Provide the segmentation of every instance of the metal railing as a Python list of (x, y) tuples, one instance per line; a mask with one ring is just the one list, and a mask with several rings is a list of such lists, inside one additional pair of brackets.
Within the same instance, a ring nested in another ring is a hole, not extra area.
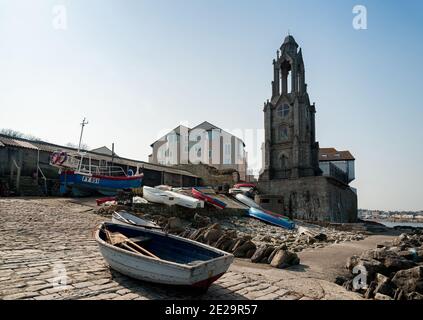
[[(16, 160), (14, 159), (12, 159), (12, 164), (16, 167), (17, 171), (16, 180), (16, 191), (19, 192), (20, 188), (20, 183), (21, 169), (16, 162)], [(13, 170), (11, 170), (11, 179), (13, 179)]]
[(78, 171), (84, 173), (99, 175), (108, 176), (128, 176), (125, 172), (121, 167), (117, 166), (107, 166), (87, 165), (81, 165)]
[(47, 179), (39, 165), (38, 164), (37, 168), (40, 173), (44, 183), (44, 192), (46, 196), (48, 192), (47, 185)]

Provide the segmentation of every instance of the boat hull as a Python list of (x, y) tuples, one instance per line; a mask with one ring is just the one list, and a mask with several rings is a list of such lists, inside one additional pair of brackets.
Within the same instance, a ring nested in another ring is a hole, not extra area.
[(112, 222), (117, 224), (132, 225), (140, 227), (148, 228), (153, 229), (162, 229), (160, 226), (155, 223), (151, 221), (145, 220), (141, 218), (135, 216), (125, 211), (119, 211), (112, 214)]
[(165, 193), (170, 194), (168, 195), (175, 198), (175, 200), (176, 204), (183, 207), (194, 209), (200, 208), (204, 208), (204, 201), (201, 200), (196, 198), (187, 196), (176, 192), (170, 191), (165, 191)]
[(295, 228), (295, 223), (291, 220), (288, 218), (278, 214), (274, 213), (268, 211), (263, 209), (259, 209), (251, 207), (248, 212), (249, 216), (265, 222), (291, 230)]
[(261, 209), (260, 205), (255, 202), (255, 201), (250, 198), (246, 196), (241, 194), (238, 194), (234, 197), (236, 197), (236, 199), (245, 205), (249, 207), (252, 207), (257, 209)]
[(226, 203), (223, 202), (217, 199), (206, 194), (195, 188), (192, 188), (192, 195), (196, 198), (210, 204), (219, 209), (223, 209), (227, 207)]
[(176, 204), (176, 198), (175, 198), (170, 195), (165, 191), (158, 189), (146, 186), (144, 186), (143, 189), (143, 198), (150, 202), (161, 204), (165, 204), (171, 206)]
[(75, 197), (87, 196), (99, 193), (106, 196), (114, 196), (120, 191), (140, 187), (142, 183), (142, 176), (122, 177), (116, 177), (95, 175), (80, 173), (72, 171), (65, 171), (60, 174), (60, 192), (62, 195), (70, 193)]
[(215, 281), (227, 271), (234, 258), (232, 255), (222, 251), (194, 241), (171, 235), (166, 234), (160, 231), (148, 230), (139, 227), (118, 225), (111, 223), (104, 223), (108, 228), (114, 228), (121, 232), (125, 229), (135, 234), (138, 232), (155, 237), (159, 244), (174, 241), (178, 243), (178, 248), (191, 247), (204, 253), (209, 252), (213, 258), (193, 265), (178, 263), (167, 260), (157, 259), (139, 254), (133, 253), (112, 245), (104, 241), (100, 235), (100, 229), (97, 230), (95, 237), (102, 255), (111, 268), (123, 274), (136, 279), (150, 282), (176, 286), (189, 286), (206, 289)]

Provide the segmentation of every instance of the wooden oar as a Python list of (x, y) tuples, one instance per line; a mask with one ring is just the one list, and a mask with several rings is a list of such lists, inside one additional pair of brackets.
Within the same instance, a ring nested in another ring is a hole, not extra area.
[[(115, 232), (108, 235), (109, 238), (112, 245), (118, 245), (122, 244), (126, 247), (129, 243), (130, 244), (138, 249), (140, 251), (137, 251), (134, 249), (131, 250), (136, 252), (144, 254), (157, 259), (161, 259), (149, 251), (135, 243), (128, 238), (124, 235), (118, 232)], [(106, 229), (106, 235), (108, 231)]]

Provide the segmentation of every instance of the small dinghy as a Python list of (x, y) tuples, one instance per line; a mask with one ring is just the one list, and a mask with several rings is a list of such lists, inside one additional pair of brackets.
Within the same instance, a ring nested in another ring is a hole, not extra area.
[(144, 186), (143, 189), (143, 198), (144, 198), (150, 202), (169, 205), (172, 205), (176, 204), (176, 199), (165, 191), (159, 189), (146, 186)]
[(195, 241), (153, 230), (127, 225), (103, 222), (95, 232), (95, 238), (99, 246), (100, 251), (107, 263), (115, 270), (130, 277), (150, 282), (172, 285), (188, 286), (205, 290), (226, 272), (234, 259), (233, 255), (201, 243)]
[(112, 222), (115, 223), (120, 224), (124, 224), (153, 229), (162, 229), (160, 226), (155, 223), (151, 221), (146, 220), (133, 215), (127, 212), (122, 210), (123, 211), (114, 212), (112, 215)]
[(284, 216), (279, 214), (274, 213), (270, 211), (258, 208), (251, 207), (248, 212), (249, 216), (265, 222), (291, 230), (295, 228), (295, 223), (287, 217)]
[(193, 209), (200, 208), (204, 208), (204, 201), (177, 192), (171, 191), (163, 191), (165, 192), (171, 197), (175, 198), (175, 203), (180, 206), (188, 208), (195, 208)]
[(219, 200), (216, 198), (209, 195), (204, 192), (201, 191), (197, 188), (192, 188), (192, 194), (194, 197), (203, 201), (210, 204), (219, 209), (223, 209), (227, 206), (224, 202)]
[(236, 199), (247, 206), (251, 208), (262, 209), (259, 204), (258, 204), (252, 199), (242, 194), (236, 194)]

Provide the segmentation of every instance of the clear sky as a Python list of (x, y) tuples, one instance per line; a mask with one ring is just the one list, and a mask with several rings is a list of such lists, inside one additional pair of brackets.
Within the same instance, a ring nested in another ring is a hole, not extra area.
[[(289, 30), (303, 49), (309, 94), (317, 109), (316, 121), (317, 137), (321, 147), (333, 147), (350, 150), (356, 158), (356, 180), (353, 184), (358, 190), (360, 208), (402, 210), (423, 210), (423, 165), (422, 130), (423, 110), (421, 103), (423, 66), (423, 1), (357, 0), (328, 1), (182, 0), (29, 0), (0, 0), (0, 128), (11, 128), (57, 144), (77, 143), (82, 117), (89, 119), (83, 141), (92, 148), (115, 143), (116, 151), (121, 156), (146, 160), (151, 151), (150, 145), (164, 130), (173, 128), (182, 123), (191, 127), (206, 120), (224, 129), (260, 132), (263, 128), (263, 102), (271, 96), (272, 61)], [(367, 30), (353, 29), (353, 7), (359, 4), (367, 7)], [(260, 141), (254, 141), (247, 145), (253, 166), (260, 167), (253, 155), (260, 155)], [(67, 29), (57, 29), (58, 4), (66, 8)]]

